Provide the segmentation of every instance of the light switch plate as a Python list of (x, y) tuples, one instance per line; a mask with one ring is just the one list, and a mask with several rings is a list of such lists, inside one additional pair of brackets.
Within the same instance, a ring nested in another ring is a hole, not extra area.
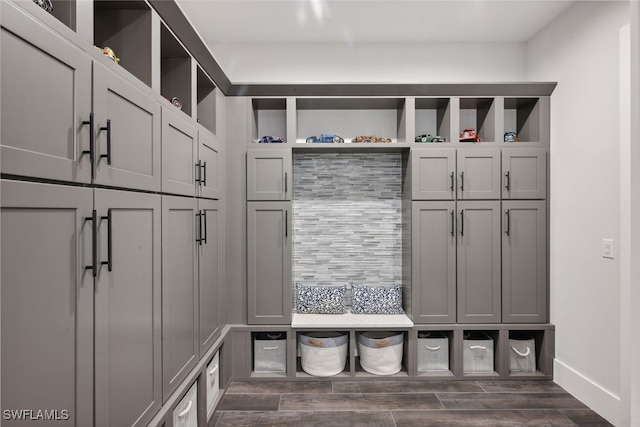
[(603, 243), (602, 254), (603, 258), (615, 259), (614, 244), (614, 240), (612, 239), (603, 239)]

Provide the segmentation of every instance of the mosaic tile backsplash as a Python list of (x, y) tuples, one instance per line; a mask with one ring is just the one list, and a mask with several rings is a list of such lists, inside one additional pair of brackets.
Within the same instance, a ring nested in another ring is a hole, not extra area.
[(293, 282), (355, 282), (368, 284), (402, 282), (402, 158), (400, 153), (294, 153), (293, 160), (294, 171), (293, 204)]

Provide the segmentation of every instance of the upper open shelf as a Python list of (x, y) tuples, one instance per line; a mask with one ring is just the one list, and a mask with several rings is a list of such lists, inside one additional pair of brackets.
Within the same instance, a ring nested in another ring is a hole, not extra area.
[(187, 51), (166, 26), (162, 23), (160, 32), (161, 50), (161, 86), (160, 91), (162, 96), (168, 100), (178, 108), (190, 116), (192, 112), (191, 109), (191, 86), (192, 82), (191, 75), (191, 57)]
[(204, 127), (214, 133), (216, 133), (216, 86), (206, 73), (198, 65), (196, 74), (197, 80), (197, 89), (196, 120)]

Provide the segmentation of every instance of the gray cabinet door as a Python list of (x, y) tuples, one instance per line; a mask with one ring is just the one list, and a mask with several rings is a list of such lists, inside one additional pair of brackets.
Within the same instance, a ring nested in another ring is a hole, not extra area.
[(85, 183), (91, 183), (91, 167), (90, 156), (82, 153), (90, 150), (90, 127), (82, 122), (90, 120), (91, 108), (91, 61), (83, 52), (26, 16), (13, 5), (5, 3), (2, 9), (0, 42), (2, 51), (0, 112), (2, 125), (0, 153), (2, 173), (8, 174)]
[(411, 149), (412, 187), (412, 200), (452, 200), (455, 198), (456, 178), (456, 154), (455, 149)]
[(199, 165), (197, 180), (198, 180), (197, 193), (200, 197), (215, 199), (222, 199), (224, 180), (224, 159), (222, 151), (222, 145), (213, 134), (205, 131), (198, 131), (198, 155)]
[(167, 193), (180, 194), (190, 196), (195, 195), (197, 169), (196, 164), (198, 153), (198, 139), (196, 128), (194, 124), (186, 120), (183, 113), (162, 107), (162, 192)]
[(199, 306), (199, 335), (200, 355), (204, 354), (219, 334), (220, 321), (219, 316), (219, 288), (221, 281), (221, 264), (223, 260), (224, 249), (223, 214), (220, 201), (200, 199), (198, 203), (199, 212), (198, 223), (199, 233), (198, 240)]
[(458, 200), (496, 199), (500, 199), (501, 195), (500, 182), (500, 150), (496, 148), (464, 148), (457, 150), (457, 173), (458, 171), (457, 196)]
[(95, 183), (117, 187), (156, 191), (161, 191), (161, 169), (160, 132), (161, 128), (160, 105), (152, 98), (130, 83), (108, 70), (98, 62), (94, 62), (93, 100), (94, 104), (96, 149)]
[(546, 203), (542, 201), (504, 201), (502, 209), (503, 226), (502, 237), (502, 322), (538, 323), (547, 322), (547, 290), (546, 243), (547, 239), (546, 220)]
[(95, 208), (100, 219), (98, 230), (99, 261), (108, 263), (101, 266), (96, 282), (95, 299), (95, 409), (96, 426), (146, 426), (161, 404), (161, 196), (157, 195), (111, 190), (95, 189)]
[(459, 201), (457, 205), (458, 214), (457, 283), (457, 313), (458, 323), (499, 323), (501, 319), (501, 311), (500, 230), (500, 201)]
[(196, 222), (197, 206), (196, 199), (167, 196), (162, 196), (162, 330), (163, 402), (170, 396), (197, 362), (199, 354), (197, 267), (196, 241), (197, 237)]
[[(92, 189), (2, 180), (0, 184), (1, 204), (1, 261), (2, 265), (1, 334), (2, 409), (57, 409), (59, 416), (64, 418), (66, 409), (68, 419), (57, 422), (60, 426), (93, 426), (93, 272), (84, 268), (92, 265), (92, 221), (85, 220), (92, 217), (93, 194)], [(26, 425), (24, 421), (2, 420), (2, 426)]]
[(413, 321), (417, 323), (456, 323), (456, 241), (455, 225), (456, 205), (452, 200), (442, 202), (412, 202), (412, 295)]
[(250, 150), (247, 154), (247, 200), (291, 200), (292, 186), (292, 156), (290, 150), (269, 150)]
[(292, 306), (291, 281), (291, 202), (249, 202), (247, 209), (248, 306), (248, 324), (285, 324), (290, 322)]
[(542, 149), (506, 148), (502, 150), (502, 199), (545, 199), (546, 195), (546, 151)]

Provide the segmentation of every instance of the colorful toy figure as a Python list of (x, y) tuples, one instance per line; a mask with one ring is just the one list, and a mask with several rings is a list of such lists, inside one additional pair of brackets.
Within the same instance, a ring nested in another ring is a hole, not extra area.
[(284, 141), (281, 137), (269, 136), (264, 136), (257, 142), (260, 143), (283, 143)]
[(344, 139), (338, 135), (334, 134), (321, 134), (319, 137), (315, 136), (311, 136), (307, 138), (306, 139), (306, 143), (344, 143)]
[(357, 143), (390, 143), (392, 142), (391, 138), (378, 137), (374, 135), (360, 135), (352, 139), (352, 142)]
[(120, 59), (116, 56), (114, 51), (111, 48), (107, 47), (101, 48), (97, 46), (95, 47), (106, 56), (107, 56), (111, 59), (116, 63), (119, 63)]
[(519, 142), (519, 139), (518, 134), (512, 131), (509, 131), (504, 134), (504, 142)]
[(459, 141), (462, 142), (480, 142), (481, 140), (479, 136), (477, 134), (476, 130), (472, 128), (465, 128), (462, 132), (459, 137)]
[(419, 135), (415, 137), (415, 142), (446, 142), (446, 139), (443, 137), (438, 135), (434, 136), (433, 136), (429, 134), (422, 134), (424, 135)]

